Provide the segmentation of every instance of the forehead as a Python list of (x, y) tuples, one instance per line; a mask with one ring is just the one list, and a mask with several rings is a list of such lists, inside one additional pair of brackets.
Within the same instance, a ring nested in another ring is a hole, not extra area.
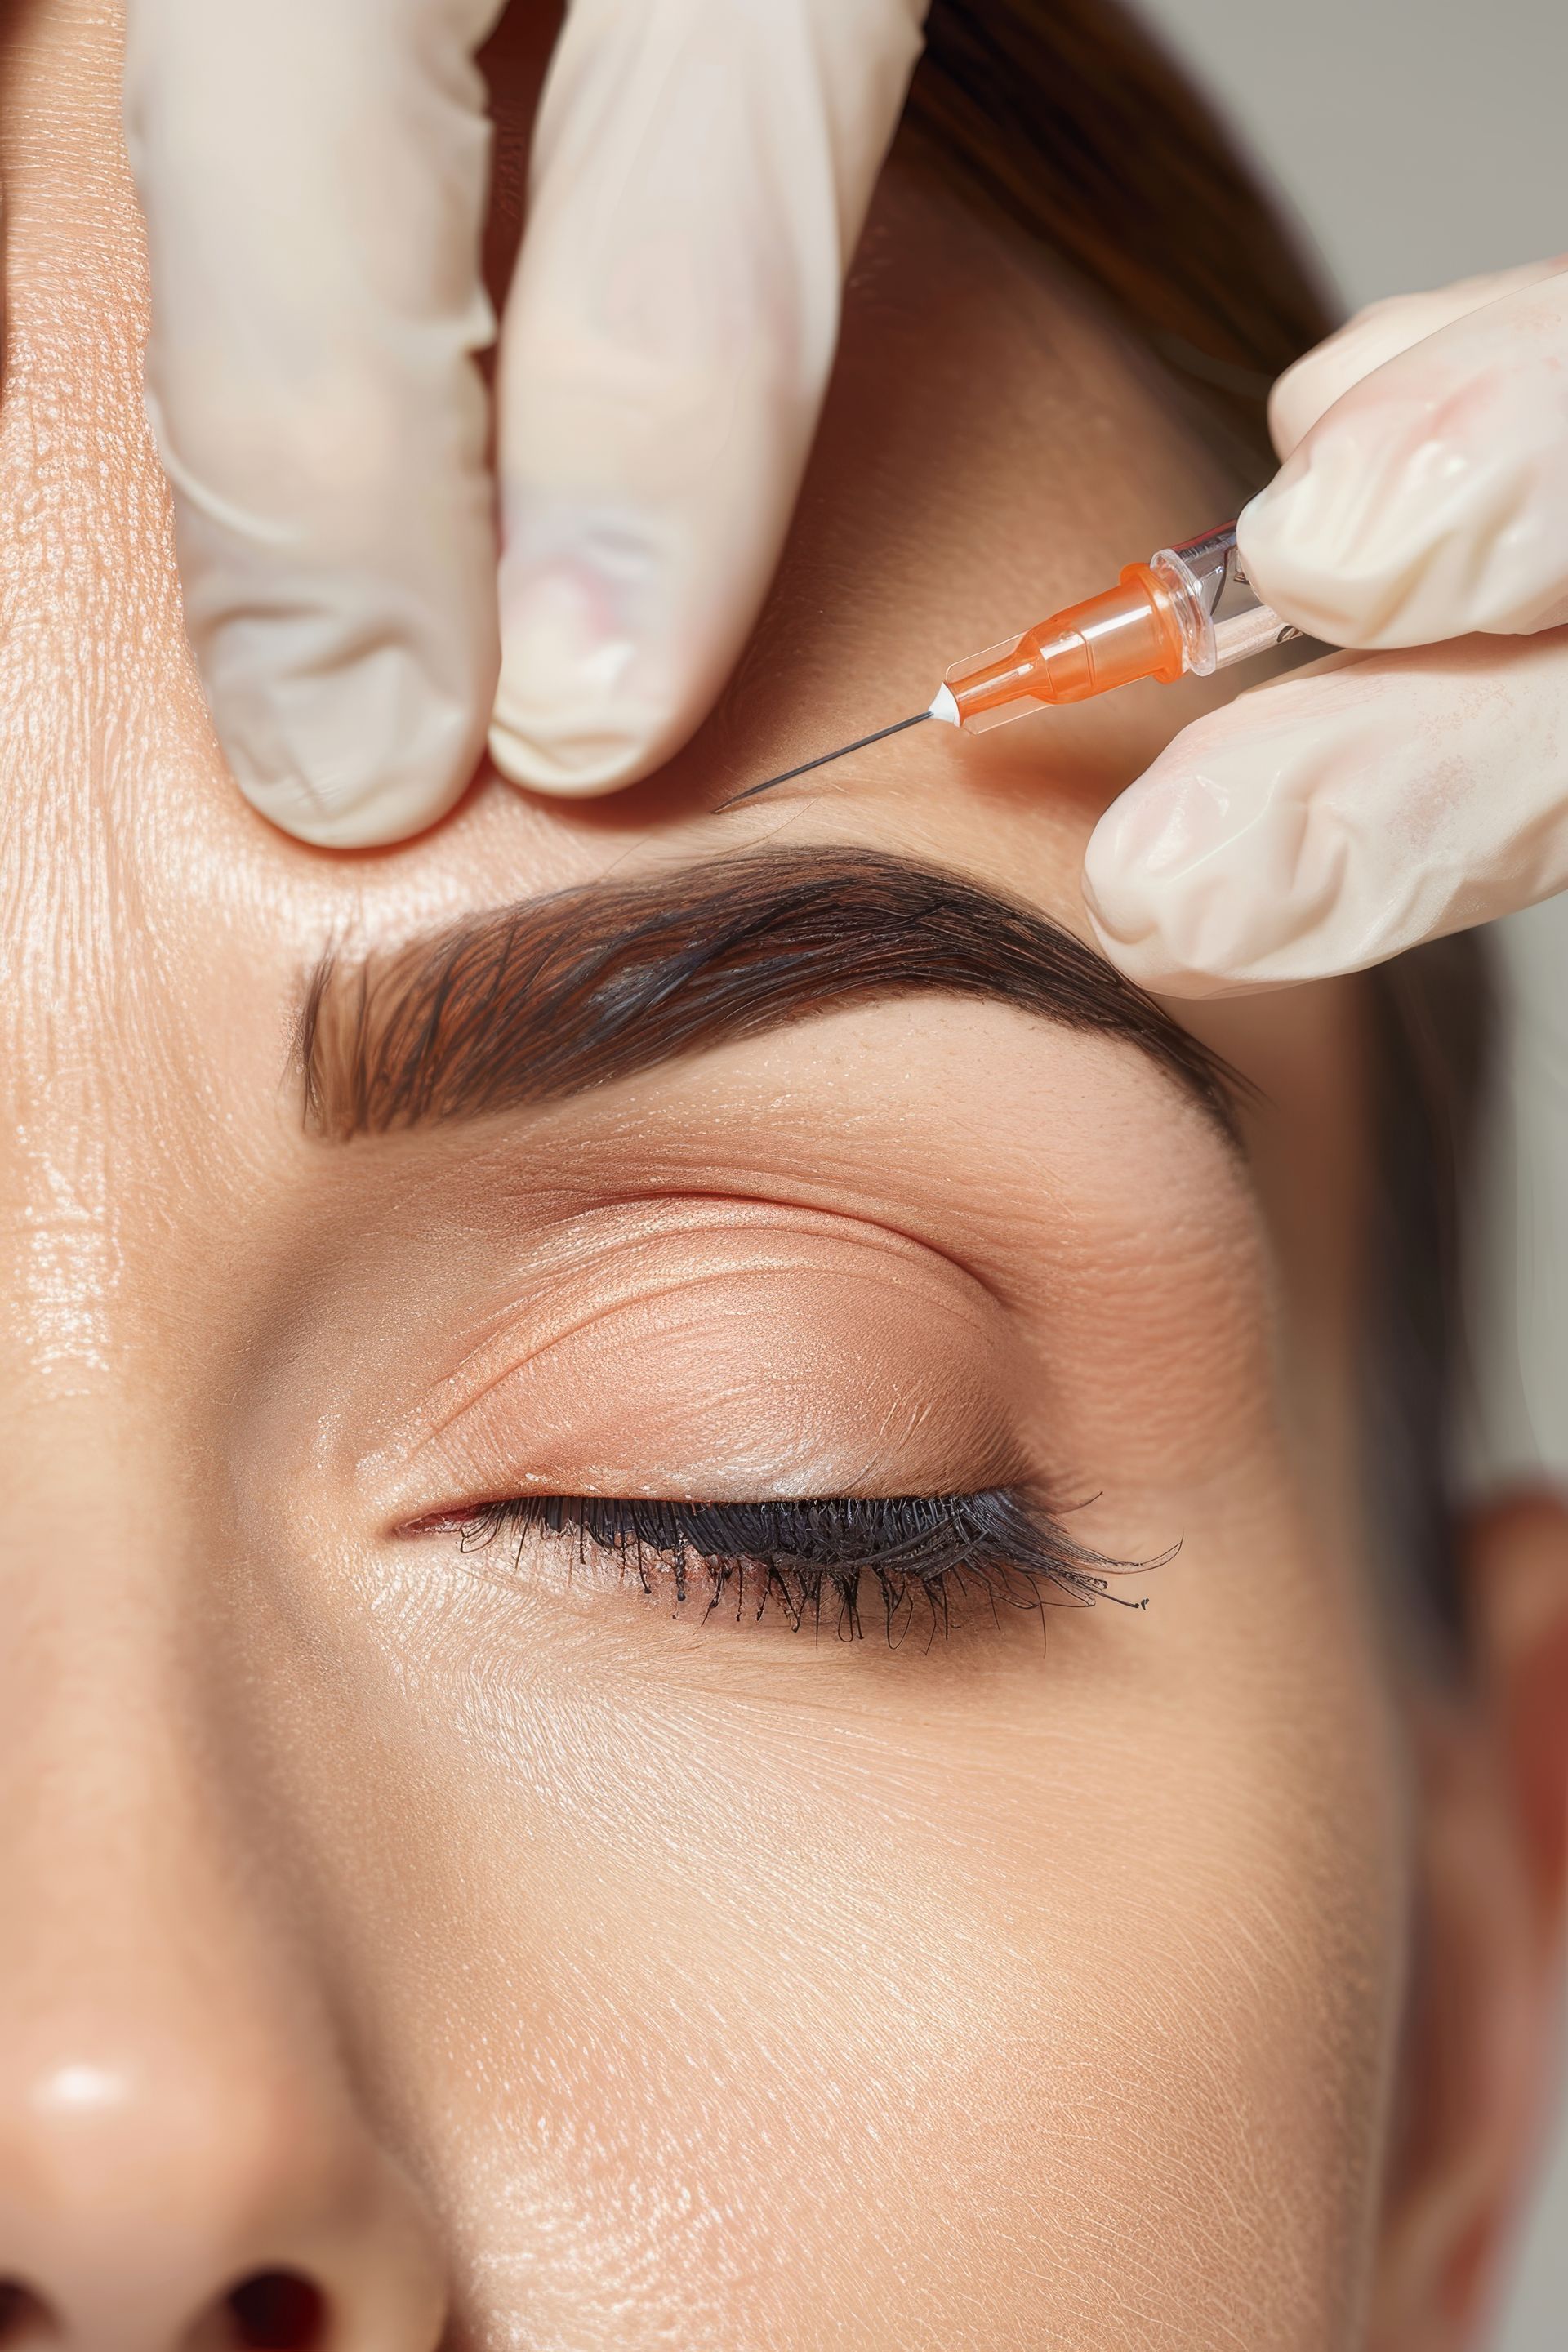
[(7, 1126), (25, 1140), (16, 1181), (101, 1223), (117, 1183), (121, 1203), (170, 1181), (222, 1195), (296, 1118), (282, 1079), (305, 977), (323, 950), (393, 943), (479, 908), (767, 843), (866, 843), (958, 867), (1082, 929), (1076, 876), (1093, 816), (1194, 706), (1151, 688), (969, 745), (921, 730), (752, 808), (715, 816), (714, 804), (748, 780), (922, 704), (945, 663), (1110, 577), (1121, 561), (1212, 520), (1230, 497), (1166, 415), (1157, 390), (1102, 321), (1006, 234), (902, 167), (886, 177), (848, 293), (842, 359), (780, 577), (748, 653), (709, 727), (659, 779), (600, 803), (546, 802), (483, 778), (452, 820), (406, 847), (371, 855), (321, 854), (283, 839), (243, 805), (223, 770), (184, 643), (164, 491), (142, 420), (139, 376), (145, 290), (139, 223), (123, 175), (111, 58), (101, 80), (72, 84), (80, 116), (48, 142), (14, 116), (7, 137), (28, 151), (10, 242), (8, 397), (0, 423), (0, 497), (16, 522), (0, 551), (11, 625), (0, 648), (6, 956), (26, 980), (8, 1000)]
[[(143, 289), (139, 229), (125, 190), (94, 241), (79, 237), (80, 180), (120, 172), (117, 154), (91, 155), (90, 124), (47, 182), (13, 247), (9, 414), (0, 452), (7, 512), (29, 519), (8, 562), (25, 656), (8, 659), (0, 679), (8, 713), (26, 712), (27, 750), (6, 778), (10, 806), (32, 804), (62, 866), (109, 856), (149, 898), (262, 900), (269, 939), (304, 923), (320, 938), (349, 921), (396, 925), (587, 877), (634, 851), (730, 846), (773, 829), (786, 813), (778, 803), (710, 829), (704, 812), (727, 791), (796, 751), (922, 705), (946, 661), (1099, 581), (1114, 563), (1226, 503), (1110, 331), (1002, 232), (900, 168), (884, 185), (848, 296), (844, 355), (791, 544), (768, 612), (712, 725), (654, 784), (588, 808), (480, 789), (454, 824), (389, 857), (325, 859), (295, 849), (235, 807), (189, 668), (171, 561), (165, 498), (142, 420), (138, 375)], [(788, 804), (789, 819), (876, 835), (918, 804), (922, 847), (980, 843), (996, 826), (1050, 844), (1064, 800), (1107, 793), (1176, 713), (1127, 709), (1062, 718), (1044, 741), (942, 778), (950, 821), (932, 811), (931, 745), (900, 744)]]

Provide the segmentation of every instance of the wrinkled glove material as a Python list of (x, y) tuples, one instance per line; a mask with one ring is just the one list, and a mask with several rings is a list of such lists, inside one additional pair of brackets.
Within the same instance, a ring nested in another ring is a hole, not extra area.
[(512, 779), (558, 793), (611, 791), (656, 767), (700, 724), (751, 629), (777, 559), (834, 355), (843, 277), (919, 51), (924, 0), (573, 0), (547, 80), (534, 143), (528, 232), (502, 324), (496, 427), (500, 492), (486, 469), (487, 409), (473, 358), (494, 332), (477, 270), (489, 157), (485, 91), (473, 55), (501, 13), (494, 0), (127, 0), (126, 136), (148, 227), (153, 310), (147, 368), (149, 407), (171, 484), (189, 633), (221, 739), (246, 795), (288, 832), (338, 847), (402, 839), (437, 818), (466, 787), (485, 741)]

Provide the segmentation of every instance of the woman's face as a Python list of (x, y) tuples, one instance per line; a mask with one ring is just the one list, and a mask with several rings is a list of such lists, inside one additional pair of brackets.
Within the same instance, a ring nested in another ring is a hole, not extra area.
[[(1411, 2288), (1388, 2285), (1391, 2184), (1405, 2182), (1395, 2062), (1424, 1891), (1422, 1768), (1377, 1642), (1352, 1399), (1364, 1188), (1357, 992), (1347, 986), (1209, 1019), (1208, 1034), (1267, 1090), (1240, 1157), (1181, 1074), (1117, 1030), (1068, 1026), (1061, 1002), (910, 991), (920, 929), (885, 941), (885, 982), (827, 1012), (652, 1058), (596, 1083), (593, 1026), (539, 958), (547, 895), (580, 887), (583, 929), (616, 939), (651, 907), (710, 954), (715, 857), (754, 851), (750, 887), (789, 947), (790, 896), (863, 849), (953, 870), (1085, 937), (1076, 875), (1095, 814), (1194, 704), (1152, 688), (971, 745), (931, 728), (737, 813), (710, 813), (742, 782), (925, 700), (934, 668), (1211, 520), (1227, 502), (1104, 328), (950, 199), (893, 174), (856, 278), (843, 376), (776, 602), (719, 717), (660, 782), (605, 804), (541, 803), (489, 781), (436, 834), (396, 853), (335, 857), (295, 846), (248, 814), (225, 778), (184, 649), (163, 495), (138, 406), (141, 247), (118, 152), (114, 57), (90, 9), (60, 6), (13, 40), (4, 139), (10, 257), (6, 404), (0, 415), (5, 928), (0, 1562), (0, 2261), (14, 2337), (142, 2352), (232, 2343), (567, 2352), (1341, 2347), (1375, 2301), (1399, 2346)], [(1089, 1608), (1042, 1575), (922, 1586), (860, 1579), (858, 1629), (834, 1578), (642, 1560), (502, 1512), (487, 1544), (460, 1528), (480, 1507), (552, 1496), (713, 1501), (952, 1496), (997, 1490), (1131, 1572)], [(423, 1036), (403, 1001), (466, 917), (496, 914), (510, 974)], [(330, 950), (310, 1123), (294, 1037), (310, 977)], [(416, 1115), (360, 1118), (357, 1054)], [(1463, 2215), (1416, 2271), (1444, 2278)], [(531, 1102), (546, 1045), (560, 1085)]]

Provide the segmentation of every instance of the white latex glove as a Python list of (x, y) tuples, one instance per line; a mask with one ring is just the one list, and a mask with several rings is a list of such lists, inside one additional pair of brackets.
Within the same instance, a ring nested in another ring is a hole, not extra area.
[(1518, 909), (1568, 888), (1568, 262), (1561, 258), (1367, 310), (1280, 378), (1270, 402), (1270, 428), (1285, 464), (1240, 519), (1237, 540), (1250, 576), (1267, 602), (1313, 636), (1370, 653), (1337, 656), (1246, 695), (1184, 730), (1100, 822), (1086, 854), (1085, 887), (1092, 919), (1110, 958), (1150, 990), (1179, 995), (1233, 994), (1364, 967), (1417, 943)]
[(919, 50), (925, 0), (572, 0), (536, 126), (528, 232), (502, 329), (497, 436), (502, 542), (498, 616), (494, 487), (485, 469), (487, 415), (471, 357), (493, 331), (477, 272), (489, 145), (474, 55), (504, 0), (127, 0), (126, 133), (148, 227), (153, 294), (148, 401), (172, 484), (189, 631), (222, 740), (247, 797), (293, 835), (344, 847), (400, 839), (431, 822), (461, 793), (485, 738), (509, 777), (556, 793), (604, 793), (649, 772), (696, 729), (745, 640), (777, 558), (836, 346), (842, 278)]

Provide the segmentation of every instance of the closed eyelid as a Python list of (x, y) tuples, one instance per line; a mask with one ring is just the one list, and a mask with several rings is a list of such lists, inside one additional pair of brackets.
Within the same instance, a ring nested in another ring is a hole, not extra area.
[(931, 1479), (1007, 1475), (1018, 1455), (1006, 1401), (1020, 1386), (1018, 1323), (982, 1284), (953, 1260), (892, 1229), (815, 1211), (681, 1202), (671, 1219), (638, 1209), (628, 1223), (613, 1212), (567, 1238), (488, 1328), (357, 1460), (357, 1482), (375, 1517), (387, 1526), (509, 1482), (531, 1493), (579, 1480), (640, 1492), (681, 1469), (726, 1491), (767, 1468), (792, 1492), (859, 1479), (879, 1466)]
[(592, 1496), (538, 1496), (503, 1498), (468, 1513), (442, 1514), (398, 1531), (406, 1538), (455, 1534), (464, 1555), (511, 1542), (515, 1572), (531, 1548), (565, 1545), (580, 1565), (601, 1559), (652, 1600), (668, 1585), (678, 1612), (694, 1599), (704, 1619), (731, 1609), (739, 1621), (764, 1616), (772, 1606), (796, 1632), (806, 1624), (858, 1641), (865, 1631), (863, 1603), (868, 1591), (892, 1647), (922, 1621), (931, 1637), (953, 1631), (955, 1603), (962, 1595), (981, 1595), (994, 1622), (1002, 1609), (1037, 1612), (1052, 1604), (1088, 1607), (1115, 1595), (1110, 1580), (1164, 1565), (1177, 1546), (1149, 1560), (1117, 1560), (1073, 1539), (1042, 1501), (1021, 1488), (996, 1488), (968, 1494), (770, 1498), (728, 1503)]

